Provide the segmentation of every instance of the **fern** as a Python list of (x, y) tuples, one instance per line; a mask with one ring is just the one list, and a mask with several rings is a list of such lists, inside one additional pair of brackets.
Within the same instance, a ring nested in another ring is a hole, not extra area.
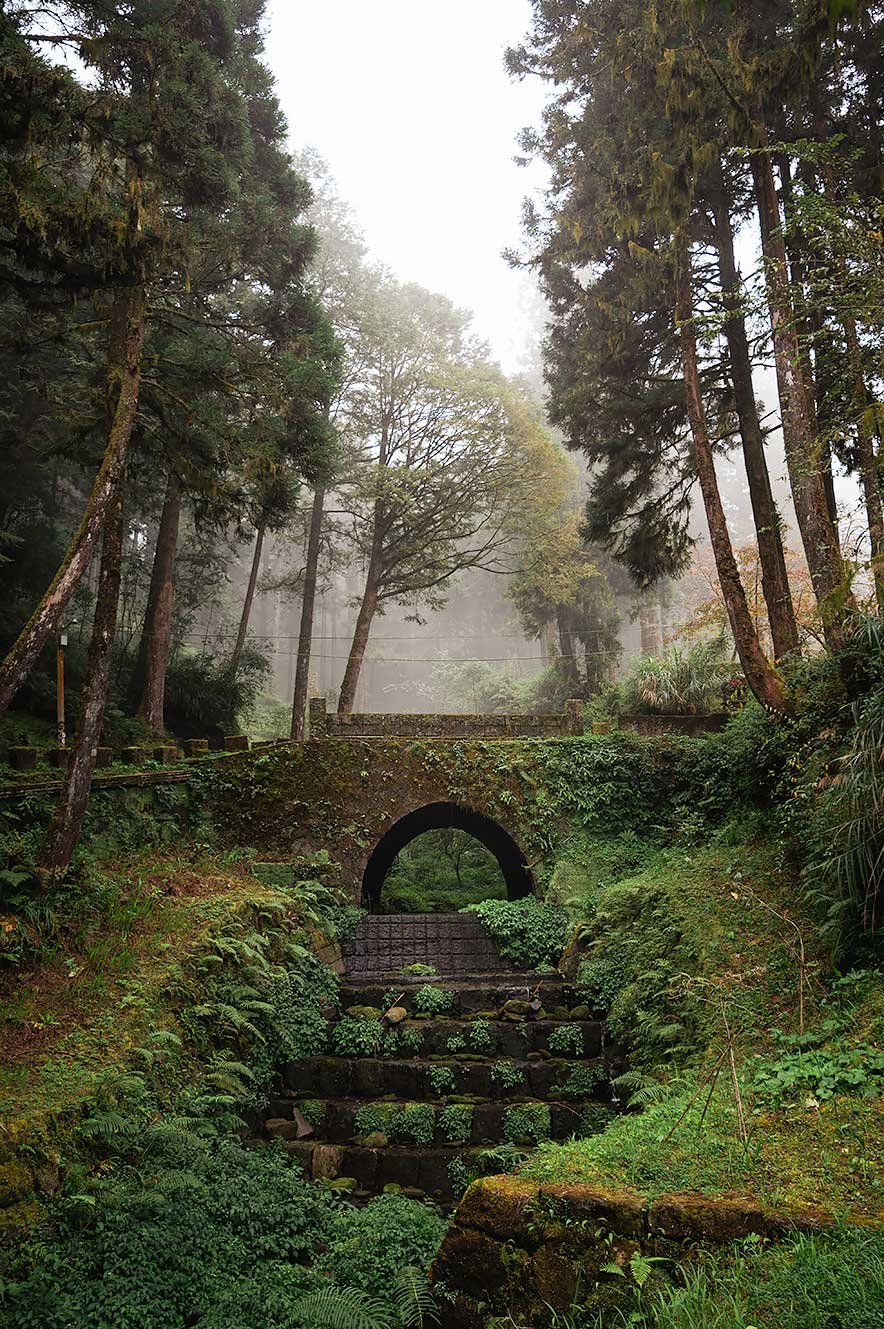
[(293, 1309), (297, 1317), (297, 1324), (305, 1329), (397, 1329), (395, 1318), (384, 1303), (358, 1290), (349, 1288), (341, 1289), (329, 1287), (310, 1294), (299, 1300)]
[(439, 1322), (439, 1314), (432, 1294), (428, 1286), (426, 1274), (416, 1266), (406, 1266), (399, 1271), (392, 1286), (392, 1295), (398, 1317), (405, 1329), (424, 1329), (425, 1325)]

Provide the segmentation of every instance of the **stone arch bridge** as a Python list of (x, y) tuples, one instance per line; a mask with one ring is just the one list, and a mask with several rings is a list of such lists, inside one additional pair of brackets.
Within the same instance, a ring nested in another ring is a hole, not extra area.
[(552, 846), (561, 817), (551, 790), (560, 783), (568, 752), (583, 741), (582, 702), (568, 702), (562, 715), (502, 716), (326, 715), (324, 702), (311, 702), (310, 739), (305, 743), (273, 745), (225, 757), (215, 764), (210, 780), (223, 834), (272, 854), (306, 856), (324, 853), (337, 865), (354, 900), (376, 908), (384, 878), (399, 851), (424, 831), (452, 826), (469, 832), (495, 854), (511, 899), (529, 894)]

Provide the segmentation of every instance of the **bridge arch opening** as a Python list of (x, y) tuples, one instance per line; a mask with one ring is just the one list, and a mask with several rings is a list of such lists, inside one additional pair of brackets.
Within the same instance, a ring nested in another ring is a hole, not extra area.
[(386, 831), (372, 852), (363, 874), (362, 905), (372, 912), (381, 912), (384, 883), (399, 854), (413, 841), (430, 831), (452, 829), (464, 832), (485, 847), (495, 859), (509, 899), (516, 899), (534, 893), (534, 882), (524, 855), (513, 838), (498, 823), (474, 811), (449, 802), (440, 802), (426, 805), (403, 816)]

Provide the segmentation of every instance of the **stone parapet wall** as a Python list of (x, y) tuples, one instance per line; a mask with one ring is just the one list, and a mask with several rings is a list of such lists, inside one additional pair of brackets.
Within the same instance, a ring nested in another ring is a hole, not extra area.
[(626, 1272), (632, 1255), (661, 1256), (668, 1262), (687, 1258), (700, 1247), (715, 1247), (756, 1234), (772, 1241), (793, 1232), (822, 1230), (836, 1225), (833, 1216), (817, 1210), (792, 1208), (767, 1209), (748, 1199), (710, 1197), (695, 1193), (662, 1195), (654, 1199), (632, 1192), (579, 1185), (542, 1184), (506, 1175), (474, 1181), (463, 1197), (431, 1270), (431, 1280), (444, 1286), (453, 1299), (447, 1324), (452, 1329), (481, 1329), (489, 1315), (505, 1316), (517, 1310), (520, 1324), (548, 1325), (551, 1311), (567, 1312), (579, 1290), (581, 1301), (600, 1310), (614, 1305), (626, 1279), (613, 1278), (604, 1268), (614, 1264)]
[(569, 700), (560, 714), (496, 715), (432, 713), (426, 714), (394, 713), (358, 713), (343, 715), (328, 712), (325, 698), (313, 698), (310, 702), (309, 734), (311, 739), (333, 738), (393, 738), (400, 737), (452, 739), (504, 739), (533, 737), (546, 738), (579, 736), (583, 733), (583, 703), (578, 699)]

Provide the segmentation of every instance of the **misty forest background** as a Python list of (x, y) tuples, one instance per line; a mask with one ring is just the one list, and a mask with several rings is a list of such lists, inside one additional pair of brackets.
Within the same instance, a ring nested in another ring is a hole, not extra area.
[(79, 717), (51, 861), (63, 865), (76, 838), (97, 743), (231, 733), (302, 737), (307, 694), (322, 693), (342, 710), (549, 710), (582, 695), (596, 719), (634, 709), (716, 711), (749, 695), (777, 713), (795, 704), (789, 670), (805, 655), (848, 652), (884, 597), (884, 522), (881, 497), (881, 7), (664, 5), (591, 6), (591, 30), (575, 44), (573, 3), (536, 3), (533, 30), (506, 58), (514, 78), (541, 77), (550, 93), (541, 125), (525, 132), (522, 150), (549, 169), (543, 202), (526, 204), (523, 247), (509, 259), (536, 277), (537, 361), (507, 378), (471, 330), (470, 314), (373, 263), (329, 164), (291, 140), (263, 57), (262, 4), (193, 2), (169, 7), (12, 4), (3, 15), (1, 283), (0, 702), (6, 743), (53, 740), (56, 634), (66, 631), (69, 714)]

